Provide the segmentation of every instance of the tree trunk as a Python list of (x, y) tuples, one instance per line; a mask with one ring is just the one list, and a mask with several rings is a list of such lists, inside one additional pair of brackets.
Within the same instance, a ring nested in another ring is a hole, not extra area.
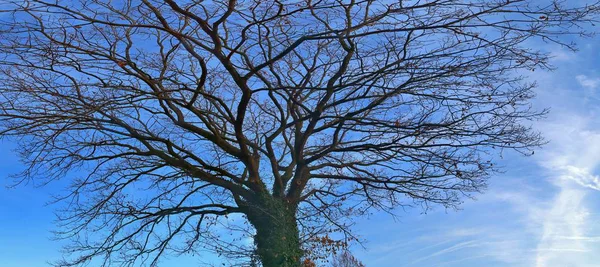
[(257, 247), (257, 252), (261, 260), (264, 267), (297, 267), (301, 266), (301, 258), (303, 253), (300, 247), (299, 233), (295, 215), (295, 207), (283, 200), (269, 196), (263, 196), (248, 209), (248, 218), (250, 222), (256, 229), (255, 243)]

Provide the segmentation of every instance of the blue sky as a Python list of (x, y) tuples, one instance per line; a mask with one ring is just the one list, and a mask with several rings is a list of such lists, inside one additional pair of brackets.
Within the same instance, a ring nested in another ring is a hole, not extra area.
[(369, 266), (534, 266), (538, 267), (597, 266), (600, 259), (600, 179), (598, 175), (600, 164), (600, 62), (600, 38), (581, 41), (579, 53), (572, 53), (557, 47), (547, 47), (554, 55), (553, 63), (558, 69), (552, 72), (532, 72), (527, 74), (533, 80), (538, 80), (538, 97), (533, 104), (538, 108), (551, 107), (551, 114), (545, 119), (534, 124), (545, 136), (550, 143), (530, 157), (524, 157), (508, 152), (498, 159), (506, 172), (491, 177), (489, 189), (475, 200), (466, 200), (460, 211), (450, 211), (439, 208), (425, 214), (416, 209), (400, 214), (395, 222), (386, 215), (375, 215), (369, 219), (361, 220), (358, 227), (369, 241), (365, 249), (355, 248), (355, 254)]
[[(553, 72), (530, 72), (525, 74), (539, 83), (538, 96), (534, 103), (537, 108), (551, 107), (551, 114), (545, 119), (535, 123), (535, 127), (551, 142), (531, 157), (523, 157), (507, 151), (498, 160), (504, 167), (505, 173), (492, 176), (488, 190), (474, 200), (466, 199), (460, 211), (447, 210), (437, 207), (425, 214), (418, 208), (398, 212), (396, 220), (385, 214), (376, 214), (359, 220), (355, 231), (369, 242), (364, 243), (365, 248), (353, 247), (354, 254), (368, 266), (533, 266), (538, 267), (597, 266), (600, 261), (600, 118), (600, 38), (580, 40), (579, 53), (572, 53), (558, 47), (546, 46), (554, 55), (553, 63), (558, 69)], [(0, 188), (0, 267), (28, 267), (47, 266), (46, 262), (60, 257), (60, 243), (51, 240), (54, 216), (52, 212), (55, 207), (46, 205), (52, 194), (61, 190), (60, 182), (36, 189), (32, 184), (10, 188)], [(9, 174), (19, 170), (20, 164), (10, 149), (14, 145), (5, 140), (0, 145), (0, 166), (1, 184), (7, 187), (10, 183)], [(188, 266), (195, 264), (202, 266), (199, 258), (165, 260), (161, 266)]]

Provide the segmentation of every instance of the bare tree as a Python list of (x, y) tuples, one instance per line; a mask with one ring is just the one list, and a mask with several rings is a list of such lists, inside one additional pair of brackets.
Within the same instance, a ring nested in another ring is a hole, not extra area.
[(331, 267), (365, 267), (365, 265), (353, 256), (348, 250), (345, 250), (340, 253), (335, 255), (332, 260)]
[[(20, 141), (19, 154), (28, 167), (18, 176), (19, 181), (47, 182), (67, 178), (71, 185), (66, 194), (57, 197), (66, 207), (58, 213), (62, 231), (58, 235), (72, 241), (60, 266), (78, 266), (95, 259), (105, 266), (155, 265), (164, 254), (196, 253), (208, 248), (226, 256), (246, 258), (256, 253), (264, 266), (299, 266), (311, 248), (327, 245), (340, 247), (355, 239), (350, 230), (352, 218), (376, 209), (392, 212), (398, 206), (439, 204), (455, 208), (463, 198), (484, 189), (487, 177), (498, 170), (491, 160), (502, 149), (513, 149), (527, 155), (544, 141), (527, 123), (545, 113), (530, 109), (533, 86), (518, 76), (526, 70), (549, 69), (548, 54), (530, 47), (530, 40), (537, 39), (575, 49), (563, 36), (587, 34), (582, 27), (597, 20), (598, 2), (573, 8), (564, 1), (500, 0), (406, 0), (394, 1), (346, 0), (235, 1), (169, 0), (19, 0), (0, 3), (0, 134)], [(240, 233), (229, 239), (219, 234), (225, 227)]]

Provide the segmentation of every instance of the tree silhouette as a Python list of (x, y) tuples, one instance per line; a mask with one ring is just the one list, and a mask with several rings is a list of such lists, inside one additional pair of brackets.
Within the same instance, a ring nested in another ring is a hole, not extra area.
[(340, 253), (335, 255), (334, 256), (331, 265), (331, 267), (365, 267), (365, 265), (353, 256), (348, 250), (345, 250)]
[[(564, 37), (587, 34), (580, 26), (595, 22), (598, 3), (573, 8), (562, 1), (485, 0), (423, 0), (403, 1), (331, 0), (273, 1), (129, 0), (119, 1), (97, 0), (50, 1), (24, 0), (0, 4), (0, 134), (20, 141), (19, 154), (28, 167), (16, 178), (41, 184), (64, 178), (71, 184), (66, 193), (57, 197), (66, 207), (58, 213), (62, 238), (71, 240), (60, 266), (78, 266), (96, 258), (103, 266), (149, 264), (155, 266), (164, 254), (198, 253), (206, 248), (237, 259), (258, 255), (263, 266), (298, 266), (319, 248), (339, 249), (355, 239), (350, 230), (353, 218), (376, 209), (387, 211), (402, 206), (439, 204), (455, 208), (463, 198), (484, 189), (487, 177), (497, 170), (492, 157), (503, 149), (513, 149), (527, 155), (544, 141), (527, 124), (545, 113), (530, 108), (534, 85), (523, 81), (522, 72), (548, 68), (549, 55), (531, 47), (530, 40), (537, 39), (575, 49)], [(231, 238), (219, 234), (226, 228), (237, 233)]]

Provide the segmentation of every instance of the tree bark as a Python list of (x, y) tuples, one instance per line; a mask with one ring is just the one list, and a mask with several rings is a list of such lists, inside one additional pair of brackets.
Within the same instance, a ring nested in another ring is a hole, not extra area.
[(248, 218), (250, 222), (256, 229), (255, 243), (257, 248), (257, 253), (261, 260), (264, 267), (297, 267), (301, 266), (301, 260), (303, 252), (300, 246), (298, 227), (295, 214), (296, 209), (295, 205), (289, 203), (283, 199), (277, 198), (267, 195), (263, 195), (248, 208)]

